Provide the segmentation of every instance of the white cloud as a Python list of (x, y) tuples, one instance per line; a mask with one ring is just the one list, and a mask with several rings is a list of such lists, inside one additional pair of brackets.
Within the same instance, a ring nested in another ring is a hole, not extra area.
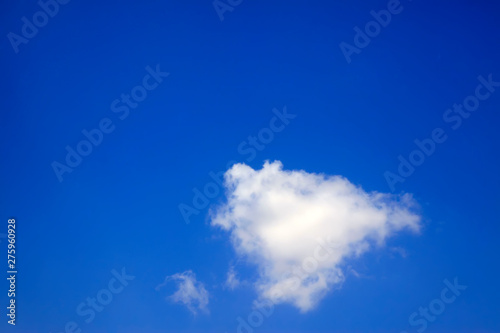
[(234, 269), (234, 267), (230, 267), (230, 268), (227, 274), (227, 278), (225, 283), (225, 287), (231, 290), (233, 290), (239, 286), (240, 285), (240, 281), (238, 278)]
[(180, 303), (184, 305), (194, 314), (196, 314), (198, 309), (204, 312), (208, 312), (209, 295), (203, 284), (196, 280), (195, 274), (190, 270), (180, 273), (165, 277), (165, 282), (156, 287), (158, 291), (170, 281), (176, 281), (178, 290), (174, 293), (166, 298), (176, 303)]
[(227, 203), (211, 211), (211, 223), (230, 232), (232, 243), (238, 254), (246, 257), (258, 267), (259, 277), (255, 283), (260, 299), (268, 299), (275, 303), (291, 303), (304, 312), (312, 309), (329, 290), (340, 285), (344, 278), (344, 270), (342, 266), (346, 259), (361, 255), (375, 245), (382, 246), (387, 238), (404, 229), (418, 232), (420, 228), (420, 217), (413, 211), (416, 204), (410, 195), (397, 196), (375, 192), (368, 193), (340, 176), (328, 176), (298, 171), (285, 171), (280, 161), (271, 163), (266, 162), (261, 170), (255, 170), (244, 164), (236, 164), (225, 173)]

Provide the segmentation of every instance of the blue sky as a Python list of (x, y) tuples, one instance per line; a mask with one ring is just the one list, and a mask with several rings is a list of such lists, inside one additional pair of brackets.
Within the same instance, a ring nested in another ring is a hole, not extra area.
[[(274, 332), (500, 332), (498, 276), (499, 231), (498, 193), (500, 89), (490, 82), (500, 82), (498, 5), (487, 1), (456, 1), (452, 4), (402, 0), (398, 7), (393, 1), (220, 1), (231, 9), (219, 15), (211, 1), (79, 2), (74, 0), (62, 5), (29, 38), (23, 37), (24, 16), (30, 23), (41, 9), (38, 2), (16, 1), (3, 2), (0, 51), (3, 65), (1, 110), (0, 217), (0, 249), (7, 252), (7, 219), (16, 218), (17, 304), (16, 328), (7, 323), (8, 282), (1, 283), (1, 332), (77, 332), (238, 332), (241, 317), (247, 322), (254, 311), (260, 311), (264, 322), (239, 331)], [(319, 263), (326, 277), (340, 269), (343, 279), (330, 278), (310, 309), (299, 304), (292, 294), (289, 299), (272, 299), (272, 315), (266, 316), (253, 302), (265, 299), (262, 291), (280, 263), (277, 257), (296, 253), (292, 261), (304, 257), (300, 246), (316, 233), (328, 235), (325, 225), (338, 225), (338, 234), (346, 236), (357, 222), (360, 237), (379, 235), (357, 256), (341, 251), (341, 259)], [(446, 137), (407, 178), (391, 187), (386, 180), (387, 171), (397, 175), (400, 155), (406, 160), (418, 148), (414, 140), (427, 141), (438, 128)], [(390, 8), (396, 13), (348, 61), (340, 46), (344, 42), (355, 47), (356, 27), (364, 31), (376, 12)], [(341, 197), (366, 201), (370, 218), (337, 217), (330, 204), (338, 204), (336, 174), (350, 183)], [(193, 206), (194, 193), (213, 181), (209, 173), (219, 174), (235, 163), (247, 164), (232, 169), (233, 181), (198, 208)], [(290, 194), (288, 205), (276, 206), (273, 200), (231, 200), (222, 193), (245, 193), (246, 185), (264, 198), (267, 193)], [(261, 248), (242, 247), (239, 231), (260, 230), (276, 225), (276, 239), (250, 232)], [(408, 317), (431, 304), (445, 304), (445, 309), (431, 320), (411, 325)], [(474, 111), (451, 122), (453, 105), (474, 100), (479, 85), (482, 98)], [(443, 303), (442, 292), (455, 279), (466, 288), (451, 303)], [(93, 149), (75, 167), (67, 166), (67, 146), (75, 150)], [(99, 295), (113, 298), (98, 312), (80, 304)], [(285, 216), (306, 227), (302, 233), (290, 235)], [(371, 194), (388, 192), (387, 211)], [(326, 204), (307, 208), (324, 188)], [(241, 216), (222, 213), (233, 208), (251, 208)], [(97, 127), (93, 145), (79, 144)], [(233, 272), (240, 283), (227, 285), (228, 272)], [(73, 170), (58, 174), (54, 161)], [(410, 204), (400, 202), (402, 193), (413, 194)], [(258, 212), (273, 212), (277, 219), (264, 219)], [(386, 224), (374, 228), (373, 212)], [(130, 94), (141, 97), (138, 103), (122, 100)], [(179, 207), (197, 210), (186, 219)], [(278, 178), (291, 185), (291, 192), (284, 192)], [(277, 167), (266, 174), (265, 160)], [(259, 133), (266, 143), (250, 143)], [(256, 187), (261, 177), (272, 187)], [(308, 217), (312, 211), (325, 218), (318, 220)], [(401, 208), (402, 219), (390, 217)], [(290, 170), (303, 170), (302, 179)], [(25, 40), (17, 43), (10, 32)]]

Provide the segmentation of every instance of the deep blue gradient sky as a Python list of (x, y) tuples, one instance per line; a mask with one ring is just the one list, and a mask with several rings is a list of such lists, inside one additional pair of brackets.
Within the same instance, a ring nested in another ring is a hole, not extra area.
[[(7, 282), (0, 283), (0, 331), (24, 333), (63, 332), (66, 322), (76, 321), (83, 332), (236, 332), (238, 316), (247, 318), (256, 295), (251, 285), (232, 291), (222, 288), (229, 265), (235, 265), (242, 279), (251, 281), (257, 272), (253, 266), (237, 258), (226, 233), (210, 226), (205, 207), (186, 224), (177, 206), (192, 203), (194, 187), (201, 189), (211, 180), (209, 173), (223, 171), (231, 159), (260, 169), (265, 160), (281, 160), (285, 168), (343, 176), (368, 191), (392, 192), (384, 177), (385, 171), (397, 172), (399, 155), (408, 156), (416, 147), (413, 140), (428, 138), (436, 127), (444, 128), (449, 138), (403, 183), (397, 183), (394, 193), (410, 192), (420, 204), (424, 225), (421, 235), (402, 234), (390, 240), (386, 248), (376, 249), (349, 263), (361, 276), (349, 275), (340, 289), (329, 293), (313, 311), (303, 314), (290, 305), (279, 305), (257, 332), (417, 332), (408, 322), (409, 315), (440, 295), (444, 280), (456, 277), (469, 288), (428, 327), (427, 332), (500, 332), (498, 270), (500, 223), (499, 200), (500, 87), (455, 131), (443, 119), (443, 112), (474, 92), (480, 75), (500, 81), (499, 5), (490, 1), (402, 1), (403, 10), (348, 64), (338, 45), (342, 42), (353, 44), (355, 26), (362, 27), (372, 19), (369, 11), (387, 9), (387, 1), (244, 1), (220, 19), (209, 0), (89, 2), (71, 0), (16, 53), (6, 35), (10, 32), (21, 34), (23, 15), (30, 19), (41, 7), (34, 1), (3, 1), (0, 52), (2, 63), (0, 131), (0, 233), (6, 233), (8, 217), (17, 218), (18, 303), (16, 328), (6, 323)], [(191, 269), (210, 292), (209, 314), (193, 315), (184, 307), (164, 299), (175, 287), (154, 291), (166, 276)], [(115, 127), (88, 156), (59, 182), (50, 163), (65, 161), (67, 145), (74, 148), (84, 137), (81, 131), (95, 129), (103, 118), (111, 119)], [(136, 277), (89, 325), (74, 311), (80, 303), (108, 285), (114, 268)], [(170, 74), (122, 121), (110, 108), (112, 102), (142, 82), (147, 66), (157, 67)], [(237, 151), (240, 143), (269, 125), (274, 109), (298, 115), (251, 161)], [(6, 240), (0, 237), (0, 253), (6, 253)], [(405, 258), (389, 249), (404, 248)], [(210, 204), (221, 202), (224, 196), (218, 195)]]

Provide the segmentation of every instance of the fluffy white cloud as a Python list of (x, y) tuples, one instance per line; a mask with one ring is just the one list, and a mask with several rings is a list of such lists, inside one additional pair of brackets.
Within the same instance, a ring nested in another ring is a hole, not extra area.
[(170, 280), (176, 282), (178, 290), (173, 294), (167, 297), (170, 300), (176, 303), (180, 303), (184, 305), (194, 314), (196, 314), (198, 309), (204, 312), (208, 312), (209, 295), (203, 284), (196, 280), (195, 274), (190, 270), (180, 273), (165, 277), (165, 282), (156, 287), (157, 291), (167, 284)]
[(344, 278), (343, 265), (346, 259), (357, 256), (370, 249), (372, 245), (382, 246), (387, 238), (404, 228), (418, 233), (421, 219), (414, 211), (416, 204), (410, 195), (397, 196), (375, 192), (368, 193), (340, 176), (328, 176), (298, 171), (286, 171), (280, 162), (266, 163), (261, 170), (255, 170), (244, 164), (236, 164), (225, 173), (227, 203), (211, 211), (211, 223), (230, 232), (232, 243), (238, 254), (246, 257), (258, 267), (259, 278), (255, 285), (261, 299), (268, 299), (275, 303), (291, 303), (304, 312), (312, 309), (328, 291), (342, 282)]

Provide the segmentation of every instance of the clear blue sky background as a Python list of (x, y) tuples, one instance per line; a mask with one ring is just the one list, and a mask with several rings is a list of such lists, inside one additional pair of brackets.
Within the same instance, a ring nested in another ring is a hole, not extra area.
[[(226, 234), (209, 226), (205, 208), (186, 225), (177, 207), (181, 203), (191, 204), (194, 187), (201, 188), (211, 180), (207, 173), (225, 170), (228, 160), (245, 162), (247, 155), (238, 154), (238, 144), (268, 125), (275, 107), (299, 115), (248, 164), (259, 169), (265, 160), (281, 160), (286, 168), (343, 175), (368, 191), (391, 192), (382, 174), (398, 169), (398, 155), (407, 156), (415, 147), (413, 140), (427, 138), (436, 126), (445, 129), (449, 137), (404, 183), (396, 185), (396, 192), (412, 192), (422, 207), (425, 228), (420, 236), (403, 235), (390, 240), (389, 247), (403, 247), (409, 255), (404, 258), (386, 249), (377, 250), (349, 263), (365, 277), (349, 276), (341, 289), (329, 294), (314, 311), (302, 315), (290, 305), (280, 305), (256, 332), (416, 332), (408, 323), (408, 316), (440, 295), (444, 280), (456, 277), (469, 288), (430, 325), (427, 332), (499, 332), (499, 197), (500, 88), (455, 132), (441, 119), (445, 110), (474, 92), (479, 74), (500, 81), (499, 5), (488, 1), (402, 1), (403, 10), (348, 65), (338, 45), (341, 41), (353, 44), (354, 26), (362, 26), (372, 19), (369, 11), (387, 8), (387, 1), (244, 1), (220, 20), (210, 0), (161, 1), (69, 2), (16, 54), (6, 36), (10, 32), (20, 33), (23, 15), (31, 18), (40, 8), (35, 1), (2, 1), (0, 57), (2, 61), (0, 133), (0, 232), (6, 233), (8, 217), (17, 218), (18, 271), (17, 327), (6, 324), (7, 282), (0, 283), (0, 331), (21, 333), (62, 332), (67, 321), (76, 321), (84, 332), (236, 332), (236, 317), (247, 317), (256, 294), (250, 287), (229, 291), (222, 288), (228, 267), (237, 260)], [(210, 293), (210, 314), (192, 315), (185, 307), (164, 300), (169, 290), (158, 292), (154, 289), (165, 277), (191, 268)], [(51, 166), (52, 161), (64, 162), (66, 145), (74, 146), (84, 138), (80, 131), (94, 128), (107, 116), (117, 128), (60, 183)], [(112, 270), (123, 268), (136, 277), (89, 325), (75, 313), (78, 304), (107, 286)], [(110, 110), (110, 103), (142, 82), (147, 66), (156, 67), (171, 74), (123, 121)], [(239, 262), (237, 267), (243, 279), (255, 277), (254, 267)], [(1, 253), (6, 253), (6, 241), (0, 237)], [(221, 194), (210, 203), (223, 200)]]

